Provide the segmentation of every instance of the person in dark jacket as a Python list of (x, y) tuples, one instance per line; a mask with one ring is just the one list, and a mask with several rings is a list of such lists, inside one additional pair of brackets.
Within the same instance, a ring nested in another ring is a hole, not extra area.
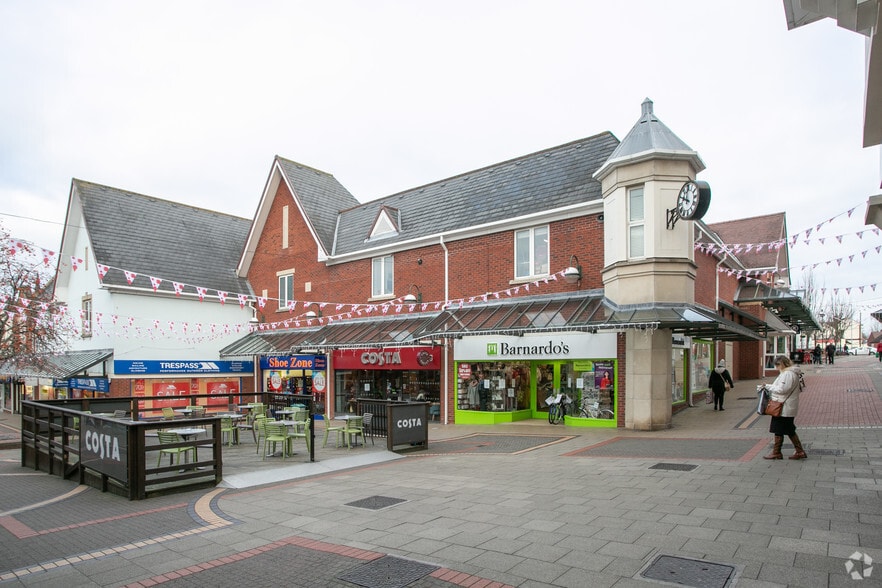
[(709, 385), (713, 393), (714, 410), (724, 410), (724, 396), (727, 389), (734, 388), (734, 383), (730, 374), (726, 368), (726, 362), (722, 358), (718, 363), (718, 365), (711, 373), (709, 377)]

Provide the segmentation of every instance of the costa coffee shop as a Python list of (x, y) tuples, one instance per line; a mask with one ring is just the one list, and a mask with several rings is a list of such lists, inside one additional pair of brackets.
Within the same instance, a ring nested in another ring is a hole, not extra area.
[(348, 412), (356, 397), (402, 400), (421, 400), (440, 402), (441, 348), (429, 346), (350, 349), (334, 350), (332, 357), (335, 385), (335, 412)]

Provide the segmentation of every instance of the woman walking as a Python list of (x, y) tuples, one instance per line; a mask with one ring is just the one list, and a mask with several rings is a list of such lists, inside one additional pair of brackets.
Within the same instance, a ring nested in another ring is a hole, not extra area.
[(774, 435), (774, 444), (772, 452), (763, 458), (768, 460), (783, 459), (781, 451), (784, 434), (789, 437), (795, 448), (795, 452), (789, 459), (796, 460), (803, 459), (807, 457), (796, 431), (794, 420), (797, 415), (801, 380), (799, 368), (795, 367), (787, 356), (781, 356), (775, 357), (775, 367), (779, 370), (779, 374), (773, 383), (765, 386), (769, 392), (773, 401), (783, 402), (781, 416), (771, 416), (769, 432)]
[(726, 368), (726, 363), (724, 359), (720, 359), (716, 368), (710, 374), (708, 382), (713, 394), (713, 398), (714, 410), (725, 410), (723, 406), (724, 402), (725, 392), (734, 387), (734, 383), (729, 372)]

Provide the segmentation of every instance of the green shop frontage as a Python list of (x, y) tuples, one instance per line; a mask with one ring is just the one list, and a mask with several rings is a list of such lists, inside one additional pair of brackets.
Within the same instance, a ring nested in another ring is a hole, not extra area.
[(547, 418), (550, 403), (560, 395), (567, 407), (565, 421), (568, 426), (600, 427), (616, 428), (618, 421), (618, 398), (616, 393), (618, 377), (617, 336), (615, 332), (598, 333), (545, 333), (520, 336), (468, 336), (454, 341), (455, 398), (455, 423), (460, 424), (492, 424)]

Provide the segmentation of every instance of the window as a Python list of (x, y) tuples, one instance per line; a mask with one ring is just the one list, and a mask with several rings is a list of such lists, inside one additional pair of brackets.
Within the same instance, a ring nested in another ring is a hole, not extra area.
[(82, 337), (86, 338), (92, 336), (92, 298), (90, 294), (82, 298), (82, 308), (81, 312), (82, 326)]
[(628, 229), (628, 253), (629, 258), (640, 258), (645, 256), (644, 229), (644, 190), (642, 186), (638, 188), (633, 188), (628, 191), (628, 218), (629, 222)]
[(392, 296), (394, 291), (394, 264), (392, 256), (385, 256), (372, 259), (372, 297)]
[(278, 293), (279, 309), (283, 309), (287, 307), (288, 302), (294, 300), (294, 277), (293, 273), (287, 273), (278, 275), (279, 287)]
[(529, 229), (515, 231), (515, 279), (547, 275), (549, 271), (549, 230), (548, 225)]

